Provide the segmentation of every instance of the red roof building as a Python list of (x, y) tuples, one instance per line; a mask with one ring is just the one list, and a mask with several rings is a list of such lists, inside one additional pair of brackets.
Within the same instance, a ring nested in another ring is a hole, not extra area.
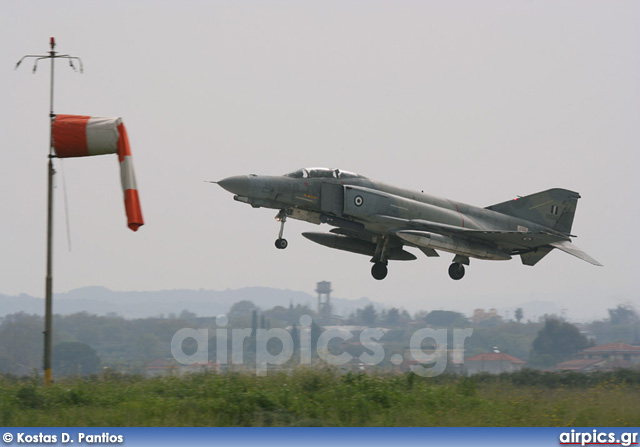
[(175, 370), (175, 364), (170, 361), (166, 359), (161, 358), (157, 358), (149, 362), (146, 366), (146, 374), (148, 377), (161, 376), (172, 375)]
[(627, 360), (633, 363), (640, 363), (640, 346), (636, 346), (623, 343), (610, 343), (608, 344), (591, 347), (581, 351), (580, 356), (583, 358), (603, 358), (611, 360)]
[(498, 352), (499, 353), (494, 352), (490, 353), (483, 353), (465, 359), (464, 366), (468, 374), (475, 374), (480, 372), (484, 372), (496, 374), (504, 372), (513, 372), (521, 370), (526, 363), (526, 362), (522, 360), (504, 353)]
[(586, 372), (595, 370), (599, 370), (601, 366), (604, 362), (602, 359), (575, 359), (560, 363), (556, 367), (557, 370), (566, 371), (573, 371)]
[(611, 370), (621, 368), (631, 368), (640, 365), (640, 346), (635, 346), (624, 343), (610, 343), (604, 345), (596, 346), (585, 349), (577, 354), (576, 359), (560, 363), (555, 367), (559, 370), (583, 371), (604, 370)]

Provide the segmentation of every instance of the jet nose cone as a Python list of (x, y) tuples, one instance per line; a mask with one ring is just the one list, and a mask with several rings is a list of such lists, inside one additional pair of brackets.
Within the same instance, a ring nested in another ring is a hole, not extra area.
[(249, 177), (245, 175), (246, 176), (234, 176), (226, 178), (217, 182), (221, 187), (230, 192), (237, 195), (241, 196), (248, 197), (250, 192), (250, 181)]

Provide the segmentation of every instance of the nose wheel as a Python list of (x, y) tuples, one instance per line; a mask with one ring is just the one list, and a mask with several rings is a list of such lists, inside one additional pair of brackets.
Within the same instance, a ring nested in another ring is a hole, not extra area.
[(278, 238), (275, 242), (275, 247), (278, 249), (283, 249), (287, 248), (288, 244), (287, 240), (283, 238), (284, 226), (286, 219), (286, 212), (283, 208), (282, 210), (280, 210), (275, 219), (280, 222), (280, 228)]
[(448, 272), (450, 277), (454, 280), (459, 280), (463, 278), (465, 274), (465, 270), (464, 265), (460, 263), (455, 262), (450, 265)]

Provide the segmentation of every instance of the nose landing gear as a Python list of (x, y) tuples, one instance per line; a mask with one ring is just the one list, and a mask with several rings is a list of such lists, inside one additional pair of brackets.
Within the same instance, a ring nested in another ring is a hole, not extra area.
[(283, 249), (287, 248), (288, 244), (287, 240), (283, 238), (284, 226), (286, 219), (286, 210), (283, 209), (279, 211), (276, 217), (275, 216), (276, 221), (280, 221), (280, 228), (278, 238), (275, 242), (275, 247), (278, 249)]

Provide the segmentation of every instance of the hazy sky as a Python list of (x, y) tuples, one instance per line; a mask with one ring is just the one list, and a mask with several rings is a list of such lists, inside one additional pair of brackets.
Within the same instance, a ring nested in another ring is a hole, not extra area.
[[(332, 280), (335, 296), (354, 299), (364, 296), (388, 305), (417, 310), (504, 307), (532, 300), (552, 300), (572, 318), (604, 317), (607, 309), (621, 303), (639, 304), (638, 255), (640, 128), (640, 3), (636, 1), (181, 1), (43, 1), (1, 2), (0, 12), (0, 293), (45, 295), (46, 169), (48, 146), (49, 63), (43, 61), (33, 76), (30, 62), (13, 71), (15, 64), (24, 54), (45, 54), (50, 36), (56, 36), (58, 51), (83, 58), (85, 74), (74, 73), (64, 62), (56, 65), (55, 112), (122, 117), (128, 130), (146, 225), (135, 234), (126, 228), (117, 156), (55, 161), (58, 172), (65, 171), (73, 251), (67, 248), (61, 175), (56, 179), (54, 290), (60, 292), (93, 284), (116, 290), (217, 289), (264, 286), (313, 292), (317, 280)], [(573, 228), (576, 244), (605, 265), (598, 268), (556, 250), (532, 269), (516, 259), (506, 262), (472, 260), (464, 279), (454, 283), (446, 273), (453, 254), (429, 259), (416, 250), (418, 261), (390, 263), (389, 276), (383, 282), (372, 279), (368, 257), (324, 248), (301, 237), (301, 231), (328, 231), (331, 227), (290, 220), (284, 228), (289, 248), (277, 251), (273, 244), (278, 232), (274, 210), (255, 209), (237, 202), (219, 186), (203, 182), (246, 173), (281, 174), (306, 166), (340, 167), (376, 179), (482, 207), (553, 187), (569, 188), (582, 194)]]

